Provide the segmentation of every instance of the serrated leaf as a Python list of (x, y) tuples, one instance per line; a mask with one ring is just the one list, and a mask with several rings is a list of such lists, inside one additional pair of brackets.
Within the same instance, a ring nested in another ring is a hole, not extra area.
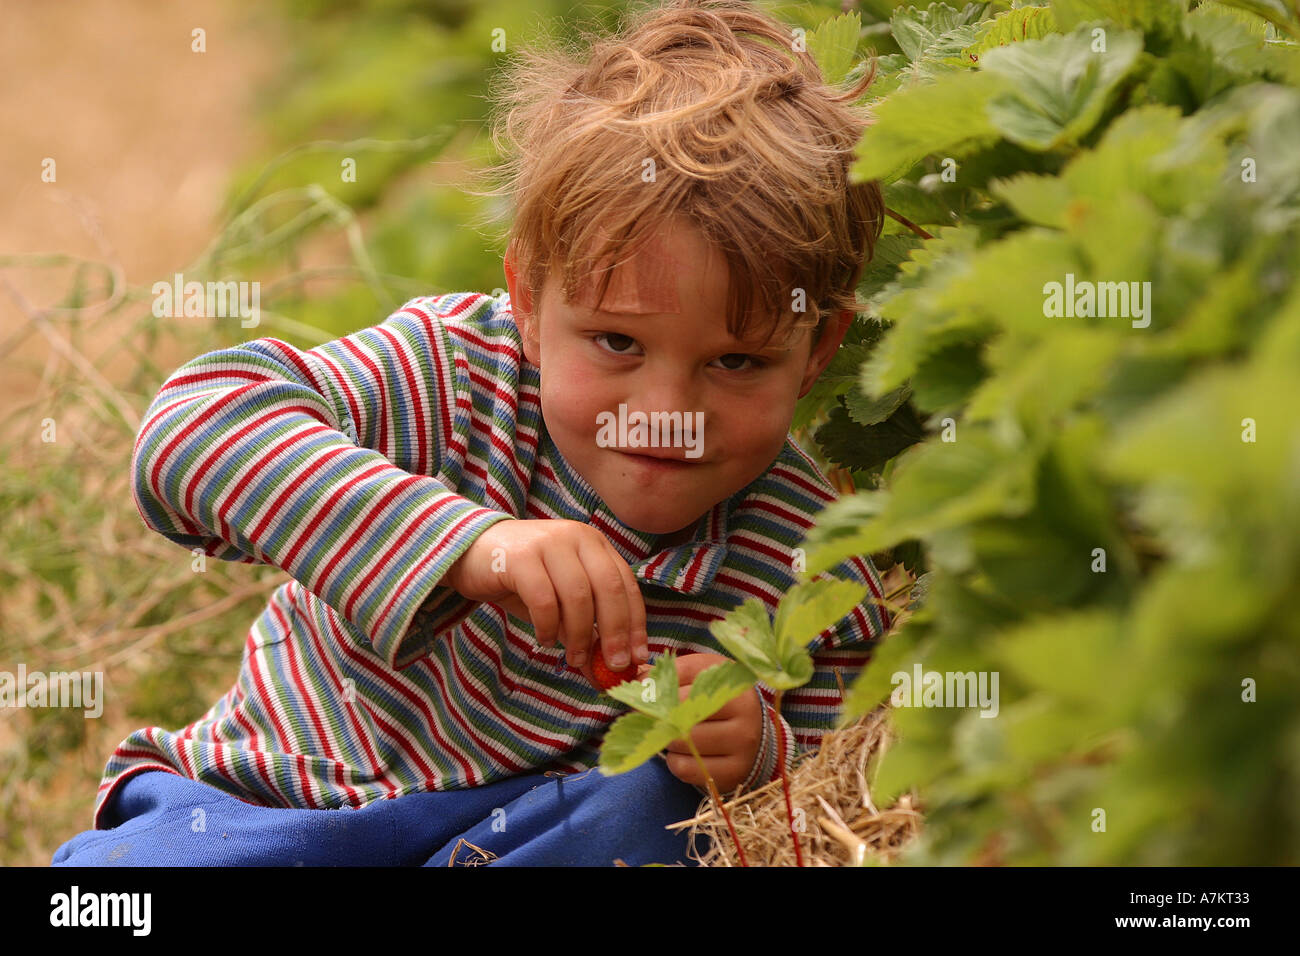
[(891, 30), (895, 40), (911, 62), (915, 63), (924, 59), (954, 56), (966, 45), (972, 42), (978, 33), (978, 24), (986, 4), (971, 3), (958, 10), (944, 3), (932, 3), (924, 10), (913, 6), (895, 8), (890, 20)]
[(747, 667), (734, 660), (714, 665), (698, 673), (690, 686), (689, 696), (674, 708), (668, 720), (679, 730), (678, 737), (685, 737), (696, 724), (710, 717), (729, 702), (755, 685), (754, 676)]
[(991, 435), (973, 426), (963, 427), (956, 442), (931, 441), (916, 448), (906, 460), (900, 462), (884, 506), (872, 520), (852, 534), (828, 538), (819, 533), (820, 521), (807, 537), (807, 574), (816, 574), (853, 555), (875, 552), (910, 538), (926, 539), (937, 531), (957, 527), (983, 517), (1023, 514), (1034, 504), (1034, 456), (1027, 450), (1008, 450), (1000, 446)]
[(955, 73), (938, 77), (934, 82), (907, 87), (890, 95), (875, 107), (876, 122), (867, 128), (855, 151), (856, 159), (850, 173), (854, 182), (878, 179), (888, 183), (900, 178), (922, 159), (930, 155), (959, 157), (996, 140), (1001, 135), (987, 113), (988, 104), (1006, 89), (1004, 77), (982, 71)]
[(710, 622), (709, 631), (733, 658), (747, 666), (756, 673), (761, 674), (772, 667), (775, 648), (775, 635), (765, 606), (757, 598), (750, 598), (728, 613), (724, 618)]
[(862, 27), (859, 13), (853, 12), (824, 20), (807, 39), (807, 48), (817, 62), (827, 84), (836, 85), (844, 81), (852, 68), (856, 54), (857, 44)]
[(679, 686), (674, 654), (665, 654), (658, 659), (644, 679), (652, 680), (656, 692), (652, 700), (642, 700), (644, 685), (639, 681), (627, 681), (610, 688), (607, 692), (611, 697), (648, 716), (663, 719), (668, 717), (672, 704), (677, 699)]
[[(822, 414), (829, 413), (834, 406), (836, 397), (848, 393), (860, 377), (860, 368), (869, 355), (874, 343), (853, 343), (846, 341), (837, 351), (828, 366), (817, 379), (806, 395), (797, 402), (790, 429), (797, 432), (807, 427)], [(879, 335), (879, 325), (873, 322), (874, 332), (867, 333), (874, 336)]]
[(1064, 229), (1066, 209), (1071, 198), (1070, 186), (1059, 177), (1028, 174), (1020, 174), (1006, 179), (996, 180), (989, 185), (994, 195), (1004, 200), (1025, 220), (1035, 224)]
[(1055, 19), (1050, 8), (1030, 6), (1001, 12), (989, 23), (984, 26), (975, 42), (961, 51), (962, 57), (976, 64), (985, 52), (991, 49), (1017, 42), (1041, 38), (1051, 33), (1058, 32)]
[(989, 50), (983, 58), (983, 72), (997, 75), (1007, 83), (1007, 88), (989, 100), (986, 113), (994, 128), (1009, 139), (1029, 149), (1044, 151), (1074, 142), (1092, 130), (1106, 106), (1111, 92), (1132, 70), (1142, 49), (1142, 39), (1139, 33), (1116, 30), (1107, 31), (1105, 52), (1094, 52), (1091, 31), (1085, 26), (1067, 35), (1053, 34), (1040, 39)]
[(615, 720), (606, 733), (600, 750), (599, 767), (603, 774), (612, 775), (626, 772), (634, 769), (653, 757), (680, 736), (677, 730), (664, 720), (643, 713), (634, 712), (623, 715)]
[(815, 439), (829, 461), (861, 472), (880, 466), (908, 447), (923, 439), (925, 431), (908, 405), (903, 403), (887, 420), (875, 425), (863, 426), (855, 423), (841, 405), (831, 411), (828, 422), (816, 431)]
[[(1027, 355), (1018, 355), (988, 379), (973, 395), (965, 409), (971, 422), (1000, 419), (1027, 428), (1052, 429), (1056, 420), (1084, 397), (1100, 389), (1104, 383), (1104, 374), (1121, 348), (1121, 339), (1108, 329), (1066, 328), (1060, 329), (1033, 347)], [(999, 353), (995, 348), (990, 354), (996, 363)]]
[[(780, 601), (774, 623), (778, 645), (783, 653), (798, 649), (807, 660), (806, 645), (827, 629), (838, 623), (865, 599), (868, 589), (866, 585), (839, 579), (821, 579), (798, 585), (790, 589)], [(811, 660), (808, 659), (807, 679), (812, 677)]]
[(843, 403), (850, 416), (857, 424), (865, 426), (875, 425), (889, 418), (910, 397), (912, 390), (910, 385), (903, 385), (877, 398), (870, 397), (863, 393), (859, 385), (855, 382), (853, 387), (846, 391)]
[[(665, 654), (657, 663), (650, 676), (655, 679), (658, 692), (653, 702), (642, 702), (640, 687), (628, 683), (612, 689), (610, 694), (641, 710), (622, 716), (611, 725), (602, 745), (599, 765), (602, 772), (611, 775), (635, 769), (677, 739), (685, 738), (696, 724), (710, 717), (731, 700), (753, 686), (753, 677), (747, 668), (733, 660), (709, 667), (697, 674), (684, 700), (676, 700), (680, 695), (676, 673), (675, 654)], [(625, 691), (621, 697), (615, 691)], [(643, 712), (653, 708), (655, 713)]]

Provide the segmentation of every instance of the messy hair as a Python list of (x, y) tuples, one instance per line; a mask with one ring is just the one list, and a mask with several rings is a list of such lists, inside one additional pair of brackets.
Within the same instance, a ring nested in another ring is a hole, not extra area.
[[(549, 36), (508, 60), (495, 84), (492, 140), (504, 162), (488, 173), (514, 209), (510, 237), (521, 279), (537, 294), (548, 276), (556, 273), (568, 302), (586, 277), (600, 275), (598, 302), (602, 302), (615, 264), (636, 254), (671, 219), (682, 216), (725, 255), (729, 277), (726, 329), (740, 339), (754, 334), (754, 316), (767, 316), (767, 341), (780, 329), (823, 328), (825, 317), (844, 309), (859, 312), (854, 288), (882, 230), (884, 205), (879, 183), (849, 183), (853, 151), (871, 117), (859, 103), (874, 77), (874, 64), (847, 90), (827, 85), (814, 58), (795, 44), (795, 32), (740, 0), (676, 0), (628, 10), (619, 32), (612, 36), (584, 33), (575, 47)], [(796, 288), (802, 289), (803, 309), (796, 315)]]

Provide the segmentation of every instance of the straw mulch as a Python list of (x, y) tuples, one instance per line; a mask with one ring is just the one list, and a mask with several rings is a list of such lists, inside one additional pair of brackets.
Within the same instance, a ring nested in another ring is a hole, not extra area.
[[(819, 750), (802, 756), (788, 776), (797, 832), (805, 866), (859, 865), (864, 862), (892, 862), (921, 829), (921, 812), (912, 794), (903, 794), (892, 806), (882, 809), (873, 803), (867, 780), (867, 769), (887, 748), (892, 738), (887, 725), (886, 708), (879, 708), (844, 728), (824, 735)], [(796, 860), (782, 785), (779, 779), (725, 803), (750, 866), (795, 866)], [(698, 816), (669, 826), (676, 831), (689, 827), (694, 846), (704, 844), (693, 837), (701, 833), (710, 837), (710, 847), (702, 856), (693, 850), (690, 857), (702, 866), (740, 866), (740, 861), (727, 826), (708, 798), (703, 799)]]

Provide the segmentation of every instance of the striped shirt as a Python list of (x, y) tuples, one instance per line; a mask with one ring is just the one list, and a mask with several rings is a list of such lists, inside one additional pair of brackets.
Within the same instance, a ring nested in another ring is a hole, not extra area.
[[(121, 742), (108, 761), (95, 806), (95, 827), (114, 788), (133, 773), (153, 769), (182, 774), (257, 805), (302, 808), (356, 807), (409, 793), (468, 788), (531, 771), (579, 772), (596, 766), (604, 733), (625, 708), (564, 666), (564, 648), (540, 646), (528, 623), (491, 604), (472, 602), (439, 583), (451, 565), (487, 526), (509, 518), (580, 520), (600, 529), (630, 565), (644, 596), (651, 653), (724, 652), (707, 626), (749, 597), (759, 598), (771, 611), (794, 580), (794, 550), (834, 491), (815, 464), (789, 439), (766, 473), (701, 517), (690, 543), (656, 548), (657, 537), (624, 526), (558, 452), (541, 419), (539, 370), (525, 359), (507, 295), (455, 293), (413, 299), (382, 323), (304, 352), (269, 336), (201, 355), (170, 375), (146, 413), (133, 454), (134, 498), (145, 525), (180, 545), (226, 561), (272, 564), (292, 577), (275, 590), (247, 634), (237, 682), (202, 718), (177, 731), (145, 727)], [(869, 599), (810, 643), (816, 668), (810, 683), (784, 694), (778, 719), (770, 687), (755, 687), (765, 704), (763, 743), (742, 791), (764, 784), (777, 776), (777, 718), (787, 738), (787, 765), (835, 724), (841, 702), (836, 670), (847, 687), (863, 666), (889, 618)], [(830, 570), (883, 596), (879, 577), (867, 558), (854, 558)]]

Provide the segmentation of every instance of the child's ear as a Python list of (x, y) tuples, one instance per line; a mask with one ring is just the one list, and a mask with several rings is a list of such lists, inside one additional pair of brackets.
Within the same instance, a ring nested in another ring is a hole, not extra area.
[(836, 313), (834, 317), (828, 319), (820, 337), (811, 349), (805, 372), (800, 384), (799, 399), (806, 395), (818, 377), (830, 363), (839, 347), (852, 321), (854, 313), (850, 310), (844, 309)]
[(534, 311), (534, 297), (526, 282), (520, 280), (513, 241), (508, 246), (503, 264), (511, 303), (512, 312), (523, 343), (524, 353), (528, 361), (535, 366), (540, 367), (540, 351), (537, 318)]

